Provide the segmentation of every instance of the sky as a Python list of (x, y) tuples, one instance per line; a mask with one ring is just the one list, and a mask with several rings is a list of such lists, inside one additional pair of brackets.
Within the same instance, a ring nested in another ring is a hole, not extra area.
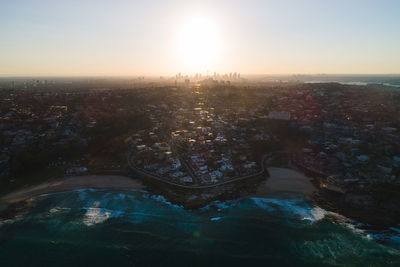
[(187, 74), (214, 72), (238, 72), (245, 74), (400, 74), (400, 0), (282, 0), (180, 1), (154, 0), (150, 1), (58, 0), (0, 0), (0, 76), (88, 76), (173, 75), (179, 72)]

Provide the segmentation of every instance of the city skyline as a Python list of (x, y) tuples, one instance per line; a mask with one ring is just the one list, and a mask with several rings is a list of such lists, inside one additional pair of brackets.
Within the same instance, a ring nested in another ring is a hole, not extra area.
[(180, 72), (188, 74), (214, 72), (224, 73), (237, 72), (244, 74), (395, 74), (400, 73), (400, 35), (395, 34), (400, 27), (399, 15), (400, 5), (397, 1), (372, 1), (301, 1), (250, 1), (246, 2), (240, 1), (156, 1), (151, 3), (119, 1), (113, 3), (102, 1), (73, 1), (66, 3), (59, 1), (15, 1), (1, 4), (0, 13), (0, 76), (124, 76), (139, 75), (154, 76), (161, 75), (170, 76)]

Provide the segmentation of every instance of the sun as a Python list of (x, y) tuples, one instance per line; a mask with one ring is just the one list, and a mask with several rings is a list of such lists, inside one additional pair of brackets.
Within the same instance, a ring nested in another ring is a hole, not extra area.
[(196, 18), (192, 18), (184, 24), (179, 33), (179, 52), (182, 60), (187, 71), (201, 72), (209, 69), (213, 69), (220, 49), (220, 38), (216, 25), (206, 19)]

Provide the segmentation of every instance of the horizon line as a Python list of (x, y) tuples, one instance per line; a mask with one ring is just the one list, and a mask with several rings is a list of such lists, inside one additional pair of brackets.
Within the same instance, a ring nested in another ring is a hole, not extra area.
[[(67, 74), (63, 75), (45, 74), (31, 75), (33, 74), (21, 75), (6, 75), (0, 74), (0, 79), (7, 78), (30, 78), (34, 77), (51, 78), (129, 78), (146, 77), (153, 78), (157, 77), (170, 78), (174, 77), (176, 74), (180, 73), (184, 76), (193, 76), (199, 74), (206, 76), (213, 76), (213, 73), (208, 74), (200, 73), (194, 73), (188, 74), (180, 72), (174, 74), (138, 74), (124, 75), (102, 74), (93, 74), (71, 75)], [(241, 76), (336, 76), (334, 75), (343, 76), (400, 76), (400, 72), (398, 73), (245, 73), (237, 72), (235, 73), (240, 73)], [(236, 72), (234, 71), (232, 72), (216, 72), (220, 75), (223, 75)]]

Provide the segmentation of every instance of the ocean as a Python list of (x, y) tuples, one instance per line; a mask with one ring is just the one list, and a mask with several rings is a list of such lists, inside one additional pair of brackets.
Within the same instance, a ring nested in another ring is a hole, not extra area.
[(28, 208), (23, 210), (12, 219), (0, 221), (0, 266), (262, 266), (400, 266), (400, 235), (392, 234), (380, 235), (367, 232), (359, 228), (359, 224), (346, 218), (313, 205), (307, 198), (295, 195), (280, 195), (263, 198), (249, 197), (223, 202), (216, 201), (201, 209), (195, 210), (186, 210), (165, 200), (162, 196), (154, 196), (145, 191), (120, 192), (86, 189), (40, 196), (30, 200)]
[(306, 81), (303, 83), (312, 83), (310, 84), (319, 83), (337, 83), (345, 85), (355, 85), (359, 86), (376, 85), (381, 85), (385, 86), (392, 87), (400, 88), (400, 84), (396, 84), (384, 82), (370, 82), (358, 81), (348, 82), (330, 81)]

